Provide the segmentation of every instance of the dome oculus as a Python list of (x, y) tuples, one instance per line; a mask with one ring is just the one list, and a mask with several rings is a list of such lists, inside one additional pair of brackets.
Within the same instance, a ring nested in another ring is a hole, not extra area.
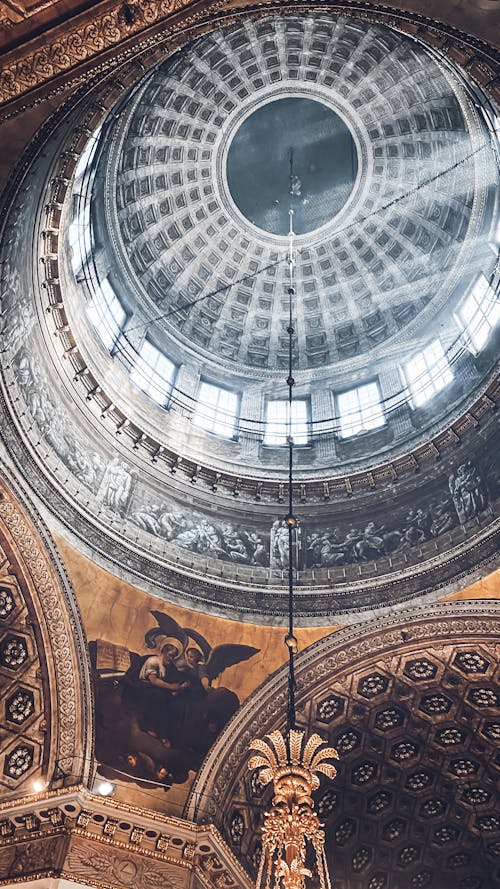
[(358, 167), (357, 153), (352, 135), (343, 120), (331, 109), (321, 102), (302, 97), (286, 97), (264, 104), (244, 119), (236, 131), (229, 147), (226, 170), (229, 191), (240, 212), (253, 224), (269, 233), (284, 237), (288, 231), (288, 210), (291, 205), (295, 211), (295, 231), (299, 235), (314, 231), (332, 220), (344, 206), (354, 186)]

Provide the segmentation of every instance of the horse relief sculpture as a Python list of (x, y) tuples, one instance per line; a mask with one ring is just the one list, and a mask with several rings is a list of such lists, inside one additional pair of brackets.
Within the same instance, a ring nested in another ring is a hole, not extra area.
[(436, 538), (460, 524), (476, 517), (488, 505), (489, 497), (481, 472), (472, 461), (467, 461), (449, 476), (449, 490), (451, 497), (447, 494), (409, 509), (403, 519), (394, 527), (379, 525), (372, 521), (367, 523), (364, 528), (352, 527), (342, 531), (338, 527), (315, 531), (307, 535), (306, 542), (305, 562), (307, 567), (328, 567), (377, 559)]

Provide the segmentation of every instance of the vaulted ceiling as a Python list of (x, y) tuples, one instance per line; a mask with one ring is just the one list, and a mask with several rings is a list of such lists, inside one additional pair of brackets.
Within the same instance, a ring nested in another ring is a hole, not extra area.
[[(265, 796), (248, 777), (246, 759), (250, 739), (278, 727), (285, 704), (281, 645), (286, 577), (273, 540), (286, 493), (286, 467), (253, 445), (218, 444), (191, 429), (187, 418), (147, 404), (91, 333), (68, 260), (67, 234), (73, 172), (88, 139), (129, 89), (127, 114), (118, 121), (100, 172), (114, 250), (150, 313), (176, 308), (174, 281), (196, 288), (204, 278), (221, 287), (252, 272), (252, 262), (275, 260), (250, 219), (239, 218), (238, 244), (206, 230), (222, 213), (204, 182), (218, 177), (209, 148), (230, 118), (233, 95), (252, 101), (262, 80), (300, 69), (306, 83), (330, 76), (364, 116), (374, 151), (372, 207), (378, 209), (411, 179), (417, 157), (432, 176), (440, 171), (427, 160), (435, 142), (454, 158), (465, 133), (460, 76), (493, 102), (500, 94), (496, 54), (500, 17), (496, 0), (459, 0), (334, 4), (330, 11), (346, 28), (336, 48), (357, 61), (354, 19), (364, 22), (366, 47), (378, 71), (328, 71), (309, 23), (326, 16), (324, 3), (292, 10), (307, 25), (286, 36), (283, 5), (245, 9), (237, 2), (191, 3), (150, 0), (28, 2), (0, 0), (0, 147), (0, 174), (6, 184), (2, 256), (2, 473), (8, 480), (0, 493), (0, 682), (2, 690), (0, 782), (5, 800), (25, 797), (12, 820), (1, 814), (0, 883), (34, 870), (50, 877), (68, 849), (69, 871), (90, 882), (147, 888), (171, 878), (180, 887), (194, 860), (201, 869), (200, 886), (237, 886), (242, 865), (254, 875)], [(499, 497), (497, 386), (490, 355), (468, 363), (459, 389), (419, 426), (396, 413), (390, 439), (372, 438), (369, 447), (319, 446), (317, 464), (299, 455), (297, 492), (303, 535), (299, 557), (298, 609), (310, 626), (299, 631), (298, 722), (334, 743), (340, 755), (337, 783), (319, 788), (316, 803), (326, 826), (335, 889), (488, 889), (500, 884), (498, 800), (498, 619), (493, 605), (472, 600), (498, 596), (498, 578), (458, 592), (497, 564)], [(476, 267), (461, 242), (471, 222), (472, 191), (488, 195), (485, 168), (468, 160), (441, 190), (433, 182), (400, 225), (406, 260), (403, 264), (388, 216), (376, 230), (316, 245), (300, 264), (300, 281), (308, 295), (299, 312), (301, 370), (313, 380), (316, 370), (395, 351), (425, 315), (431, 330), (437, 308), (420, 287), (421, 275), (442, 280), (426, 252), (438, 243), (450, 269), (449, 293), (462, 273)], [(134, 658), (148, 656), (153, 611), (201, 634), (211, 647), (242, 643), (255, 652), (248, 666), (233, 663), (219, 684), (243, 705), (183, 783), (149, 785), (124, 764), (132, 750), (113, 750), (98, 766), (117, 783), (109, 805), (80, 789), (58, 800), (64, 784), (92, 785), (94, 728), (104, 714), (92, 697), (104, 685), (119, 688)], [(270, 272), (259, 281), (255, 310), (247, 311), (245, 284), (218, 306), (193, 307), (181, 322), (175, 311), (159, 334), (233, 378), (268, 374), (271, 391), (284, 361), (282, 308), (275, 296), (287, 280)], [(415, 112), (438, 94), (433, 126), (404, 130), (409, 74), (415, 75)], [(164, 812), (218, 825), (227, 842), (224, 870), (209, 825), (191, 832)], [(161, 131), (165, 150), (151, 171), (145, 162), (151, 139)], [(29, 819), (33, 779), (49, 782)], [(418, 39), (415, 52), (401, 52), (401, 33)], [(431, 605), (446, 593), (465, 597), (462, 603)], [(168, 232), (182, 231), (182, 251)], [(198, 37), (187, 53), (169, 54)], [(41, 125), (22, 162), (13, 165)], [(336, 266), (346, 285), (337, 293)], [(381, 32), (394, 36), (381, 50)], [(320, 295), (306, 288), (321, 279)], [(361, 290), (371, 280), (370, 303)], [(341, 621), (356, 625), (330, 632)], [(190, 156), (196, 135), (200, 154)]]

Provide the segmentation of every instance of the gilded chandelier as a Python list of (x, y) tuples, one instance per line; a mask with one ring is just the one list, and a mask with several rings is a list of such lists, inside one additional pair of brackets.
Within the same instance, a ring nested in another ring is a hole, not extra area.
[[(277, 730), (266, 736), (267, 740), (257, 739), (250, 744), (250, 749), (257, 752), (249, 759), (248, 768), (258, 772), (258, 781), (265, 786), (273, 782), (274, 793), (270, 810), (265, 813), (262, 831), (262, 852), (257, 879), (257, 889), (304, 889), (307, 878), (314, 877), (310, 865), (315, 864), (321, 889), (331, 889), (324, 846), (325, 840), (323, 827), (314, 808), (312, 793), (319, 785), (319, 772), (333, 779), (337, 770), (330, 760), (338, 758), (337, 750), (327, 745), (317, 733), (306, 740), (304, 731), (297, 730), (295, 719), (295, 686), (294, 659), (297, 649), (297, 640), (294, 634), (294, 565), (293, 561), (294, 543), (297, 521), (293, 513), (293, 438), (292, 434), (293, 368), (293, 323), (294, 267), (295, 263), (293, 219), (294, 211), (290, 208), (289, 257), (289, 325), (287, 329), (289, 337), (289, 372), (287, 382), (289, 393), (287, 436), (289, 459), (289, 511), (285, 521), (288, 528), (288, 599), (289, 627), (285, 642), (289, 652), (288, 681), (288, 723), (286, 736)], [(290, 151), (290, 197), (300, 193), (296, 184), (300, 182), (293, 172), (293, 157)]]
[(278, 730), (266, 736), (270, 743), (257, 738), (249, 746), (258, 753), (250, 759), (248, 765), (251, 770), (259, 769), (260, 784), (266, 785), (273, 781), (274, 793), (271, 809), (265, 814), (262, 832), (262, 854), (257, 881), (257, 887), (282, 887), (286, 889), (303, 889), (306, 877), (312, 877), (312, 871), (305, 865), (308, 846), (314, 850), (321, 889), (331, 889), (324, 847), (324, 830), (313, 805), (312, 791), (319, 786), (318, 772), (332, 778), (336, 776), (336, 768), (328, 761), (338, 757), (336, 750), (325, 746), (323, 739), (315, 733), (305, 742), (305, 732), (290, 728), (285, 738)]

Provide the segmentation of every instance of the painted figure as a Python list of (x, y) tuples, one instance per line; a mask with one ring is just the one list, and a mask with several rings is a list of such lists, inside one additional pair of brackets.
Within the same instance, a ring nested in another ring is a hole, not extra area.
[(97, 718), (97, 756), (110, 775), (115, 771), (131, 780), (162, 785), (167, 790), (174, 783), (182, 783), (187, 779), (189, 771), (197, 768), (215, 738), (239, 705), (239, 698), (229, 688), (213, 686), (224, 670), (255, 655), (259, 650), (247, 645), (227, 643), (214, 647), (196, 630), (181, 626), (165, 612), (152, 611), (157, 624), (145, 634), (146, 655), (129, 653), (130, 665), (124, 673), (107, 673), (100, 665), (95, 642), (91, 651), (95, 651)]

